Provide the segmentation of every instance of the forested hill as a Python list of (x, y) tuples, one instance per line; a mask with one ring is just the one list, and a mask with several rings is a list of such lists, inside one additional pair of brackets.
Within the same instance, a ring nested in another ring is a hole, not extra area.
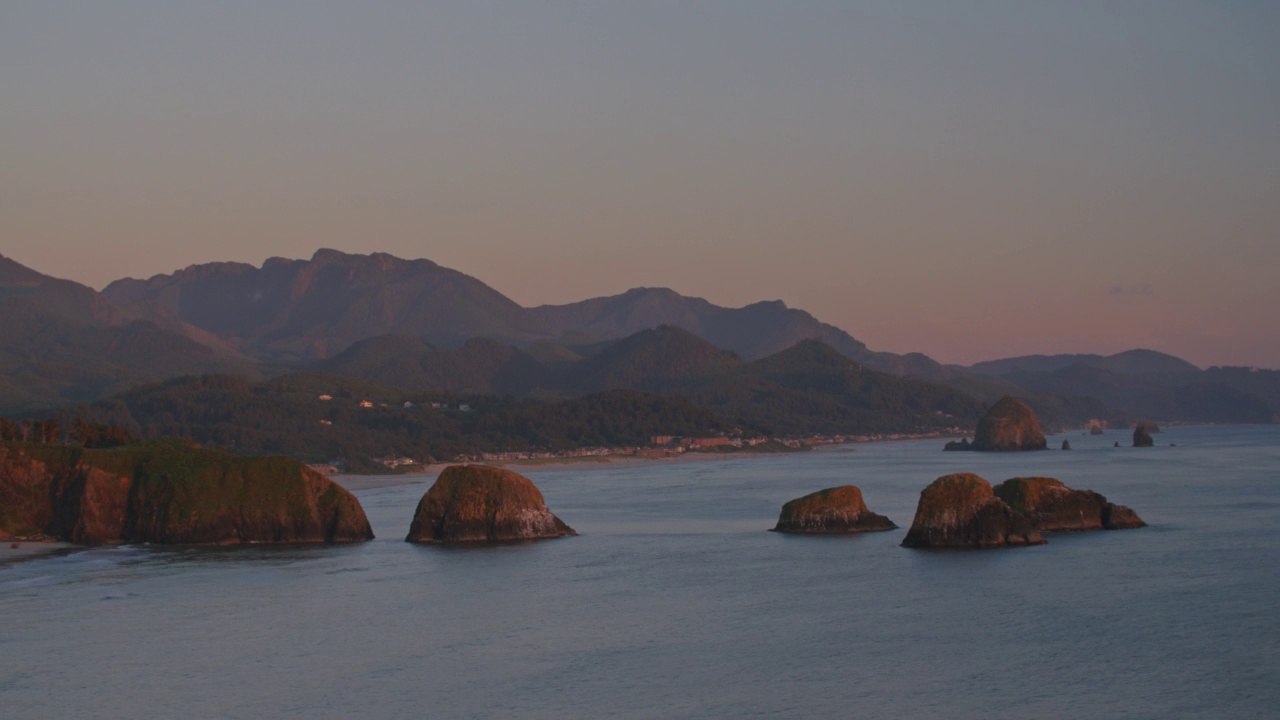
[(664, 434), (701, 437), (732, 433), (736, 429), (715, 413), (694, 406), (686, 400), (631, 391), (615, 391), (553, 402), (492, 396), (448, 396), (414, 393), (353, 380), (313, 374), (294, 374), (254, 384), (231, 376), (185, 377), (137, 389), (108, 400), (66, 409), (62, 414), (65, 424), (77, 417), (125, 428), (145, 439), (179, 435), (243, 454), (287, 454), (311, 463), (342, 459), (349, 470), (365, 471), (381, 469), (373, 458), (406, 456), (421, 461), (487, 452), (571, 450), (579, 447), (648, 445), (651, 436)]
[[(415, 391), (324, 374), (298, 373), (256, 383), (225, 375), (187, 377), (144, 386), (102, 401), (65, 409), (60, 418), (67, 424), (78, 418), (123, 427), (143, 438), (177, 435), (242, 453), (291, 455), (310, 462), (344, 461), (350, 469), (374, 470), (373, 458), (388, 456), (446, 459), (483, 452), (558, 451), (591, 446), (645, 446), (655, 436), (712, 437), (718, 436), (769, 437), (821, 434), (907, 433), (971, 427), (983, 408), (980, 403), (944, 386), (867, 371), (827, 346), (808, 342), (766, 360), (743, 364), (728, 354), (711, 354), (678, 384), (659, 394), (614, 388), (570, 398), (542, 398)], [(650, 342), (640, 342), (633, 352), (619, 353), (622, 368), (647, 369), (669, 379), (669, 366), (634, 361), (647, 358)], [(643, 373), (629, 377), (630, 382), (643, 382)]]

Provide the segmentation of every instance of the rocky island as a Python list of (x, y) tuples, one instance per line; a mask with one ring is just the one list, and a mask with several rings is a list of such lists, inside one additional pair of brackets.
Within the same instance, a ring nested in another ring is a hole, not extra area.
[(1045, 543), (1030, 516), (1015, 510), (995, 495), (989, 483), (978, 475), (967, 473), (958, 473), (940, 477), (922, 491), (913, 523), (902, 545), (913, 548), (978, 548), (1035, 545)]
[(455, 465), (444, 469), (430, 489), (425, 493), (417, 507), (406, 541), (420, 543), (496, 542), (556, 538), (577, 533), (548, 510), (539, 489), (527, 478), (509, 470), (483, 465)]
[(949, 442), (943, 449), (950, 451), (1019, 451), (1047, 449), (1047, 442), (1034, 411), (1024, 402), (1007, 394), (988, 410), (978, 422), (973, 442)]
[(1096, 492), (1069, 488), (1057, 479), (1044, 477), (1021, 477), (1009, 479), (995, 486), (993, 493), (1015, 511), (1027, 514), (1041, 532), (1136, 528), (1146, 525), (1130, 508), (1111, 503), (1102, 495)]
[(778, 522), (772, 531), (799, 534), (842, 534), (890, 530), (898, 527), (886, 517), (869, 511), (857, 486), (848, 485), (822, 490), (787, 502), (782, 508)]
[(93, 449), (0, 442), (0, 538), (43, 536), (89, 546), (115, 542), (138, 543), (211, 544), (347, 542), (373, 539), (370, 525), (358, 501), (346, 490), (293, 459), (281, 457), (243, 457), (201, 448), (183, 440), (163, 440), (111, 449)]
[(1151, 433), (1160, 431), (1156, 423), (1151, 423), (1147, 421), (1139, 421), (1135, 426), (1133, 434), (1133, 447), (1152, 447), (1154, 443)]

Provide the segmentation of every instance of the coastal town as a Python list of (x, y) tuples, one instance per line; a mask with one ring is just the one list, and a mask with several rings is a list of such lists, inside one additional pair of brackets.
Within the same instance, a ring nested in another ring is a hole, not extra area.
[[(765, 453), (806, 451), (820, 446), (942, 438), (960, 434), (960, 428), (950, 428), (946, 431), (852, 435), (816, 435), (780, 438), (732, 436), (686, 437), (668, 435), (651, 437), (649, 445), (584, 447), (558, 451), (521, 450), (462, 454), (446, 459), (424, 459), (392, 455), (374, 458), (375, 462), (391, 472), (415, 472), (435, 462), (468, 463), (493, 463), (574, 461), (592, 459), (658, 459), (678, 457), (688, 453), (725, 454), (745, 452)], [(343, 474), (345, 470), (343, 460), (335, 459), (327, 463), (309, 465), (312, 469), (325, 474)]]

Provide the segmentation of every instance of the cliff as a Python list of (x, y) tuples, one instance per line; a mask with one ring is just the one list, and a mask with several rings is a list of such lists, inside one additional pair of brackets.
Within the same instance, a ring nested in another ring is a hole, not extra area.
[(901, 545), (914, 548), (970, 548), (1041, 544), (1045, 542), (1028, 515), (1016, 511), (996, 496), (985, 479), (971, 473), (958, 473), (940, 477), (922, 491), (913, 523)]
[(869, 511), (857, 486), (847, 485), (819, 491), (787, 502), (782, 508), (778, 522), (772, 530), (778, 532), (805, 534), (838, 534), (890, 530), (898, 527), (886, 517)]
[(1025, 403), (1012, 396), (1006, 395), (988, 410), (978, 423), (971, 449), (978, 451), (1009, 451), (1042, 450), (1047, 448), (1047, 442), (1034, 411)]
[(528, 478), (511, 471), (483, 465), (467, 465), (446, 467), (418, 504), (406, 541), (426, 543), (479, 542), (493, 542), (553, 538), (577, 534), (574, 530), (549, 511), (539, 490)]
[(367, 541), (374, 536), (359, 502), (344, 489), (292, 459), (277, 457), (245, 458), (195, 447), (181, 441), (169, 440), (109, 450), (99, 450), (11, 443), (0, 444), (0, 536), (17, 537), (41, 534), (76, 543), (93, 545), (113, 542), (207, 544)]

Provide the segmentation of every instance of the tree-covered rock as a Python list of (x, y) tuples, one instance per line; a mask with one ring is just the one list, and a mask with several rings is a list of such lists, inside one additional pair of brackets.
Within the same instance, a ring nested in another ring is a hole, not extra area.
[(457, 465), (446, 468), (424, 495), (416, 509), (406, 540), (410, 542), (431, 543), (493, 542), (556, 538), (577, 533), (548, 510), (539, 489), (527, 478), (509, 470), (481, 465)]
[(958, 473), (940, 477), (922, 491), (913, 523), (901, 545), (914, 548), (978, 548), (1041, 544), (1045, 542), (1029, 516), (1013, 509), (994, 494), (989, 482), (975, 474)]
[(787, 502), (782, 508), (779, 519), (772, 531), (801, 534), (841, 534), (889, 530), (898, 527), (886, 517), (869, 511), (857, 486), (848, 485), (822, 490)]
[(1011, 451), (1042, 450), (1047, 448), (1047, 442), (1034, 411), (1027, 404), (1012, 396), (1007, 395), (989, 409), (979, 421), (977, 427), (971, 449), (978, 451)]
[(13, 443), (0, 444), (0, 535), (13, 536), (45, 535), (76, 543), (93, 545), (114, 542), (206, 544), (342, 542), (372, 539), (371, 528), (359, 503), (348, 491), (296, 461), (285, 457), (240, 457), (171, 439), (111, 449), (93, 449)]

